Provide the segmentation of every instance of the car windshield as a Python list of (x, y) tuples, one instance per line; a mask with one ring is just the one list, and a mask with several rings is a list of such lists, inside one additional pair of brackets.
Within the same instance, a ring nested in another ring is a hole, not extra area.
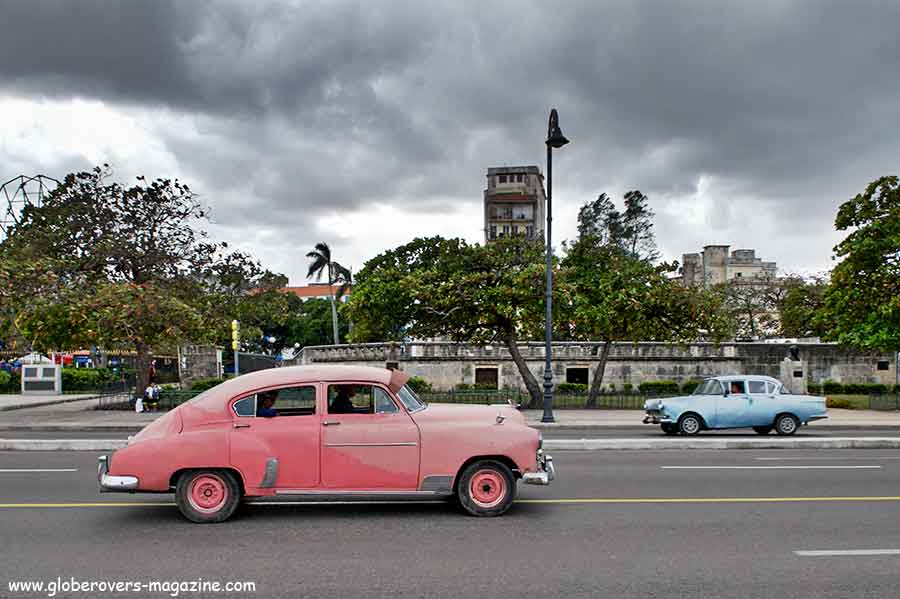
[(422, 409), (425, 407), (425, 403), (421, 400), (418, 397), (408, 386), (404, 385), (400, 390), (398, 394), (401, 401), (409, 412), (414, 412)]
[(722, 387), (719, 381), (715, 379), (708, 379), (696, 388), (693, 394), (696, 395), (722, 395), (723, 393)]

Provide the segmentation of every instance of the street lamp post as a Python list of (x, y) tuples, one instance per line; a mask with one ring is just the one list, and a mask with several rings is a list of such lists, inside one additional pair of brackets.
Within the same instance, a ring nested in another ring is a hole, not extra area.
[(546, 141), (547, 155), (547, 191), (546, 210), (547, 214), (546, 237), (546, 307), (545, 330), (545, 365), (543, 383), (544, 392), (543, 401), (543, 413), (542, 422), (555, 422), (552, 410), (553, 396), (553, 380), (551, 360), (552, 344), (552, 251), (551, 236), (552, 214), (552, 150), (560, 148), (570, 142), (560, 131), (557, 109), (553, 108), (550, 112), (548, 128), (548, 137)]

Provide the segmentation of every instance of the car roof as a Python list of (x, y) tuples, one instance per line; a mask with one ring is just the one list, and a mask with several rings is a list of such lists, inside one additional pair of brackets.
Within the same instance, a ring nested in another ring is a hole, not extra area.
[(763, 375), (726, 375), (722, 376), (709, 377), (721, 381), (741, 381), (745, 380), (764, 381), (780, 385), (783, 383), (777, 379)]
[(396, 393), (406, 382), (411, 377), (403, 371), (363, 366), (333, 365), (306, 365), (265, 369), (249, 373), (227, 380), (203, 393), (190, 402), (196, 405), (210, 406), (227, 400), (236, 396), (266, 388), (310, 383), (350, 381), (378, 383), (386, 386)]

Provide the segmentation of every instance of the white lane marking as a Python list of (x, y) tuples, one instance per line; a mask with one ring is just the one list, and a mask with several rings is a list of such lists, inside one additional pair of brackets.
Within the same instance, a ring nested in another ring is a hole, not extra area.
[(843, 460), (850, 461), (894, 460), (900, 460), (900, 456), (843, 456), (836, 456), (834, 457), (757, 457), (753, 460), (762, 461), (839, 461)]
[(69, 472), (77, 472), (79, 469), (71, 468), (64, 469), (0, 469), (0, 473), (46, 473)]
[(803, 557), (817, 557), (840, 556), (873, 556), (900, 555), (900, 549), (873, 549), (869, 550), (808, 550), (794, 551), (795, 555)]
[(728, 466), (722, 465), (720, 466), (659, 466), (664, 470), (762, 470), (787, 470), (810, 469), (882, 469), (882, 465), (798, 465), (776, 466)]

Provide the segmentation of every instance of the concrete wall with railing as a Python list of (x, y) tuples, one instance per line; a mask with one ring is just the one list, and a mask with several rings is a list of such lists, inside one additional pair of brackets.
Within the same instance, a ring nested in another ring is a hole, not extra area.
[[(485, 345), (445, 342), (391, 342), (305, 347), (291, 364), (352, 364), (382, 367), (397, 367), (413, 375), (425, 378), (438, 390), (450, 389), (461, 383), (472, 384), (476, 382), (476, 370), (496, 368), (498, 388), (525, 388), (507, 348), (501, 344)], [(613, 385), (619, 390), (626, 384), (636, 386), (643, 382), (663, 380), (682, 382), (695, 378), (727, 374), (758, 374), (780, 378), (782, 360), (789, 354), (789, 345), (758, 343), (694, 343), (685, 345), (649, 342), (617, 343), (612, 346), (603, 380), (604, 386)], [(894, 384), (895, 364), (893, 355), (868, 352), (856, 352), (833, 344), (803, 343), (797, 345), (805, 378), (814, 384), (829, 380), (844, 382)], [(602, 345), (597, 342), (555, 343), (552, 351), (554, 379), (557, 383), (567, 381), (567, 371), (578, 368), (581, 375), (588, 370), (588, 382), (592, 381)], [(544, 366), (544, 344), (537, 341), (519, 344), (519, 350), (530, 369), (541, 382)]]

